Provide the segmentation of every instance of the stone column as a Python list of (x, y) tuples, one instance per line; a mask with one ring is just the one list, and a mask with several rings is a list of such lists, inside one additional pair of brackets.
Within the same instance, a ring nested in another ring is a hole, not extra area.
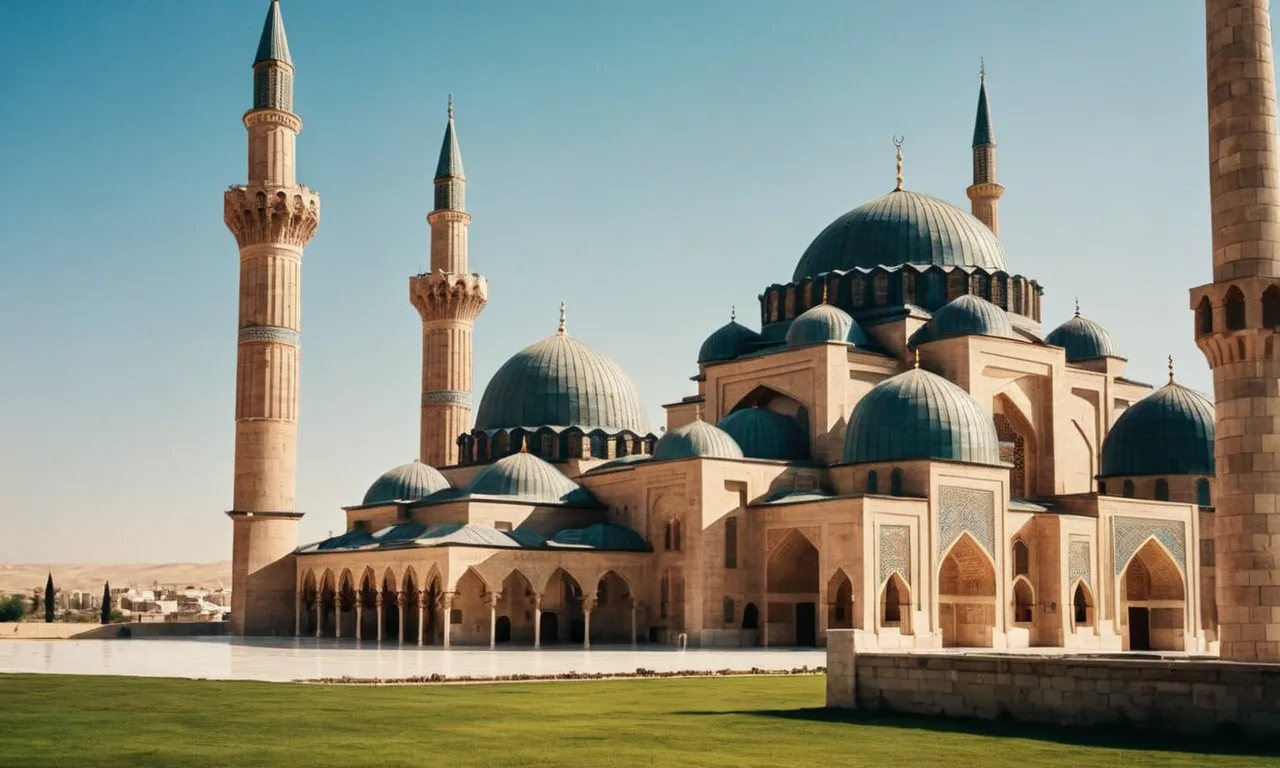
[(637, 624), (637, 601), (633, 599), (631, 603), (630, 616), (630, 625), (631, 645), (634, 647), (638, 645)]
[(443, 635), (442, 640), (443, 647), (448, 650), (451, 646), (451, 616), (454, 593), (450, 592), (444, 592), (441, 597), (443, 618), (442, 625), (442, 631)]
[(384, 594), (380, 589), (375, 595), (375, 601), (377, 624), (376, 640), (379, 644), (383, 641), (384, 629)]
[(404, 642), (405, 614), (405, 609), (407, 605), (407, 596), (403, 590), (397, 590), (396, 595), (396, 603), (398, 619), (398, 639), (397, 637), (398, 645), (403, 646)]
[(362, 622), (363, 600), (363, 592), (357, 592), (355, 595), (355, 638), (358, 642), (362, 640)]
[(342, 617), (341, 594), (335, 591), (334, 600), (334, 622), (335, 620), (334, 635), (335, 639), (341, 638), (341, 623)]
[(418, 621), (417, 644), (420, 648), (424, 645), (426, 612), (426, 604), (427, 592), (423, 588), (417, 591), (418, 607)]
[(541, 648), (541, 622), (542, 608), (541, 610), (542, 597), (541, 593), (535, 593), (533, 597), (534, 603), (534, 648)]
[(760, 636), (761, 646), (766, 649), (769, 647), (768, 629), (769, 615), (769, 606), (767, 593), (761, 603), (760, 618)]
[(301, 613), (304, 599), (302, 593), (297, 593), (295, 601), (295, 629), (294, 634), (295, 638), (300, 637), (301, 619)]
[(488, 600), (490, 609), (489, 636), (489, 647), (492, 649), (496, 647), (496, 609), (500, 597), (498, 593), (491, 593)]
[(315, 612), (316, 614), (316, 627), (315, 634), (316, 638), (322, 637), (323, 601), (323, 595), (322, 591), (317, 591), (316, 598)]
[(595, 594), (592, 593), (584, 595), (582, 606), (584, 619), (584, 636), (583, 645), (584, 649), (590, 649), (591, 645), (590, 637), (591, 631), (590, 621), (591, 613), (595, 603)]

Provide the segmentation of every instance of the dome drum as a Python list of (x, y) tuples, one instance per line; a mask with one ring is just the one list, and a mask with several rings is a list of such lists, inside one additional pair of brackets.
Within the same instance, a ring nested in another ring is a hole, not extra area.
[(579, 427), (543, 427), (535, 429), (517, 427), (512, 429), (476, 430), (459, 438), (463, 464), (487, 463), (525, 450), (550, 462), (575, 459), (612, 459), (637, 454), (652, 455), (659, 437), (652, 434), (638, 434), (630, 430), (616, 430), (596, 429), (585, 431)]

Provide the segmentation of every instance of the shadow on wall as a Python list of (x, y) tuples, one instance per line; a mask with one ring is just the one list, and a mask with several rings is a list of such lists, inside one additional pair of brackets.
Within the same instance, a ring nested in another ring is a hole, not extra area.
[(1280, 757), (1280, 744), (1257, 741), (1250, 742), (1235, 728), (1225, 727), (1207, 738), (1166, 731), (1141, 730), (1127, 725), (1047, 726), (1019, 722), (1007, 711), (997, 720), (895, 713), (883, 710), (855, 710), (828, 708), (808, 708), (789, 710), (724, 711), (680, 711), (677, 715), (695, 717), (721, 717), (730, 714), (816, 723), (841, 723), (911, 729), (925, 731), (1041, 741), (1071, 746), (1105, 748), (1153, 753), (1161, 752), (1200, 755), (1229, 755), (1259, 757)]

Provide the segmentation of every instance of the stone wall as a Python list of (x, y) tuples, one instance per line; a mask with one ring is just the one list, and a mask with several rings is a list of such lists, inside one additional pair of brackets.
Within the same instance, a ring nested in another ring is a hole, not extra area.
[(853, 630), (833, 630), (828, 633), (827, 660), (827, 707), (881, 709), (897, 712), (990, 719), (1010, 717), (1017, 721), (1055, 725), (1121, 725), (1204, 734), (1233, 730), (1253, 739), (1280, 739), (1280, 664), (1246, 664), (1208, 660), (1147, 660), (1131, 658), (855, 653)]
[(102, 625), (94, 623), (57, 622), (53, 623), (35, 622), (0, 623), (0, 640), (10, 639), (29, 640), (73, 639), (113, 639), (121, 637), (121, 631), (127, 629), (130, 638), (157, 637), (219, 636), (227, 634), (229, 624), (225, 622), (139, 622)]

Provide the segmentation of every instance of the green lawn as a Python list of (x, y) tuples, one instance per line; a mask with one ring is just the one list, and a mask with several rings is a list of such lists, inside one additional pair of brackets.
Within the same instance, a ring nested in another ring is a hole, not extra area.
[(435, 686), (363, 687), (0, 674), (0, 766), (39, 768), (46, 766), (242, 766), (246, 768), (398, 766), (793, 766), (1030, 766), (1034, 765), (1211, 766), (1278, 765), (1277, 757), (1203, 754), (1212, 744), (1163, 736), (1134, 741), (1085, 730), (1069, 731), (923, 719), (862, 716), (823, 711), (823, 676)]

